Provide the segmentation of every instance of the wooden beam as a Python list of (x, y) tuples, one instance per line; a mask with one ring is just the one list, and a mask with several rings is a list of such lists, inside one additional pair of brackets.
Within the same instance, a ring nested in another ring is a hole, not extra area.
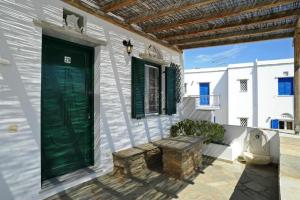
[[(277, 33), (277, 32), (285, 30), (289, 30), (287, 29), (284, 29), (280, 30), (270, 30), (258, 33), (254, 33), (246, 34), (239, 36), (231, 36), (231, 35), (224, 37), (220, 38), (216, 38), (208, 40), (204, 40), (188, 42), (182, 44), (178, 44), (178, 46), (185, 45), (195, 44), (206, 43), (217, 41), (224, 40), (235, 40), (236, 38), (245, 37), (254, 37), (258, 35)], [(295, 28), (291, 29), (291, 30), (295, 30), (293, 29)]]
[(156, 25), (155, 27), (151, 27), (151, 26), (142, 28), (144, 31), (150, 33), (160, 32), (163, 30), (168, 30), (174, 28), (191, 25), (206, 23), (210, 21), (212, 21), (229, 17), (237, 17), (241, 15), (242, 14), (256, 11), (261, 10), (267, 9), (278, 6), (283, 5), (285, 5), (294, 2), (298, 2), (294, 0), (279, 0), (274, 3), (264, 2), (254, 7), (242, 9), (242, 10), (235, 11), (218, 14), (220, 13), (216, 12), (215, 16), (210, 16), (204, 17), (200, 16), (199, 18), (194, 19), (188, 19), (178, 22), (173, 23)]
[(121, 0), (114, 2), (110, 3), (107, 5), (101, 8), (102, 11), (107, 13), (108, 12), (112, 12), (119, 9), (129, 6), (136, 3), (139, 0)]
[(294, 128), (296, 133), (299, 134), (300, 132), (300, 18), (298, 18), (298, 21), (295, 28), (294, 43)]
[(169, 45), (168, 43), (163, 42), (152, 36), (141, 31), (135, 29), (129, 25), (108, 15), (98, 10), (96, 10), (90, 7), (87, 6), (89, 5), (83, 5), (83, 3), (79, 0), (61, 0), (68, 4), (73, 6), (94, 16), (106, 21), (110, 23), (120, 27), (134, 33), (139, 35), (168, 48), (179, 53), (182, 53), (182, 51), (177, 48), (177, 47)]
[(186, 10), (193, 8), (205, 7), (206, 6), (212, 3), (216, 2), (216, 0), (205, 0), (207, 1), (193, 2), (188, 3), (175, 7), (173, 5), (173, 7), (161, 10), (154, 11), (147, 14), (143, 14), (138, 16), (135, 16), (127, 20), (127, 23), (131, 24), (136, 23), (145, 22), (143, 21), (151, 20), (173, 14), (177, 13), (181, 11)]
[(192, 44), (180, 45), (178, 47), (183, 50), (186, 49), (198, 48), (205, 47), (218, 46), (234, 44), (241, 43), (246, 43), (258, 41), (271, 40), (276, 39), (293, 37), (294, 33), (294, 31), (290, 31), (292, 32), (287, 32), (269, 35), (260, 35), (262, 34), (256, 35), (257, 36), (250, 38), (252, 37), (245, 36), (237, 39), (236, 37), (229, 39), (225, 39), (212, 41), (197, 43)]
[(186, 37), (194, 37), (199, 36), (203, 34), (209, 34), (221, 31), (224, 31), (237, 28), (242, 28), (247, 26), (251, 26), (259, 24), (275, 22), (277, 21), (290, 19), (293, 17), (297, 18), (296, 17), (300, 12), (300, 10), (298, 10), (294, 11), (284, 12), (283, 14), (271, 16), (267, 16), (263, 18), (259, 18), (250, 20), (245, 22), (240, 22), (236, 24), (230, 25), (225, 24), (225, 25), (214, 28), (208, 30), (194, 31), (187, 32), (183, 32), (183, 34), (178, 33), (171, 35), (166, 35), (159, 37), (159, 36), (156, 38), (169, 41), (175, 40), (179, 38)]
[(222, 39), (229, 37), (231, 38), (232, 37), (249, 36), (257, 34), (262, 34), (277, 31), (282, 31), (288, 29), (294, 28), (296, 26), (293, 24), (284, 24), (286, 25), (281, 25), (270, 27), (255, 29), (241, 30), (243, 31), (238, 30), (231, 32), (220, 34), (215, 35), (215, 34), (200, 37), (196, 37), (178, 40), (175, 40), (169, 43), (172, 45), (176, 45), (192, 43), (197, 42), (205, 41), (209, 40)]

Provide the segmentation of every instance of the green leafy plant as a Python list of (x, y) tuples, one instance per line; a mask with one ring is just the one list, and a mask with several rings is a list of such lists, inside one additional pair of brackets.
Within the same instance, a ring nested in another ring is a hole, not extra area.
[(179, 122), (173, 125), (170, 130), (170, 137), (174, 137), (182, 135), (191, 136), (205, 136), (207, 139), (207, 143), (211, 143), (211, 142), (223, 144), (224, 138), (225, 130), (223, 126), (219, 124), (213, 123), (206, 121), (194, 121), (189, 119), (185, 119), (185, 120)]

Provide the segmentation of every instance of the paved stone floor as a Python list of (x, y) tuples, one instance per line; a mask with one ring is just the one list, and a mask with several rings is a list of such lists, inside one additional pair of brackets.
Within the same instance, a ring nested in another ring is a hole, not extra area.
[(222, 200), (226, 199), (237, 200), (278, 200), (278, 176), (277, 167), (273, 165), (267, 166), (251, 166), (239, 163), (233, 163), (233, 164), (206, 158), (205, 166), (200, 173), (188, 180), (180, 181), (166, 176), (158, 172), (150, 171), (128, 178), (115, 177), (111, 174), (106, 175), (70, 189), (49, 198), (48, 200), (60, 199), (65, 200), (76, 199), (115, 200), (119, 199), (134, 200), (134, 199), (145, 200), (149, 199), (152, 200), (178, 199), (183, 200)]
[(280, 169), (279, 173), (280, 177), (280, 187), (281, 199), (297, 200), (300, 199), (300, 163), (300, 136), (290, 135), (286, 134), (282, 134), (281, 136), (280, 134)]

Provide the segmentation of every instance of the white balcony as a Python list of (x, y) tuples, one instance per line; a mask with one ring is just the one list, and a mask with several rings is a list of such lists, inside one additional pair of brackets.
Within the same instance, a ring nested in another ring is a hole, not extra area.
[(220, 96), (218, 95), (201, 95), (199, 96), (193, 96), (195, 101), (195, 109), (198, 110), (216, 110), (220, 109)]

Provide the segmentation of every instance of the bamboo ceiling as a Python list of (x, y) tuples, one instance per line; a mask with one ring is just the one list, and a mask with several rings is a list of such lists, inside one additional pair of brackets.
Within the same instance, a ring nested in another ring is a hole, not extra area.
[(293, 36), (300, 11), (300, 0), (63, 0), (63, 1), (122, 27), (137, 33), (175, 50), (180, 50), (194, 48), (256, 41), (273, 39), (291, 37)]

